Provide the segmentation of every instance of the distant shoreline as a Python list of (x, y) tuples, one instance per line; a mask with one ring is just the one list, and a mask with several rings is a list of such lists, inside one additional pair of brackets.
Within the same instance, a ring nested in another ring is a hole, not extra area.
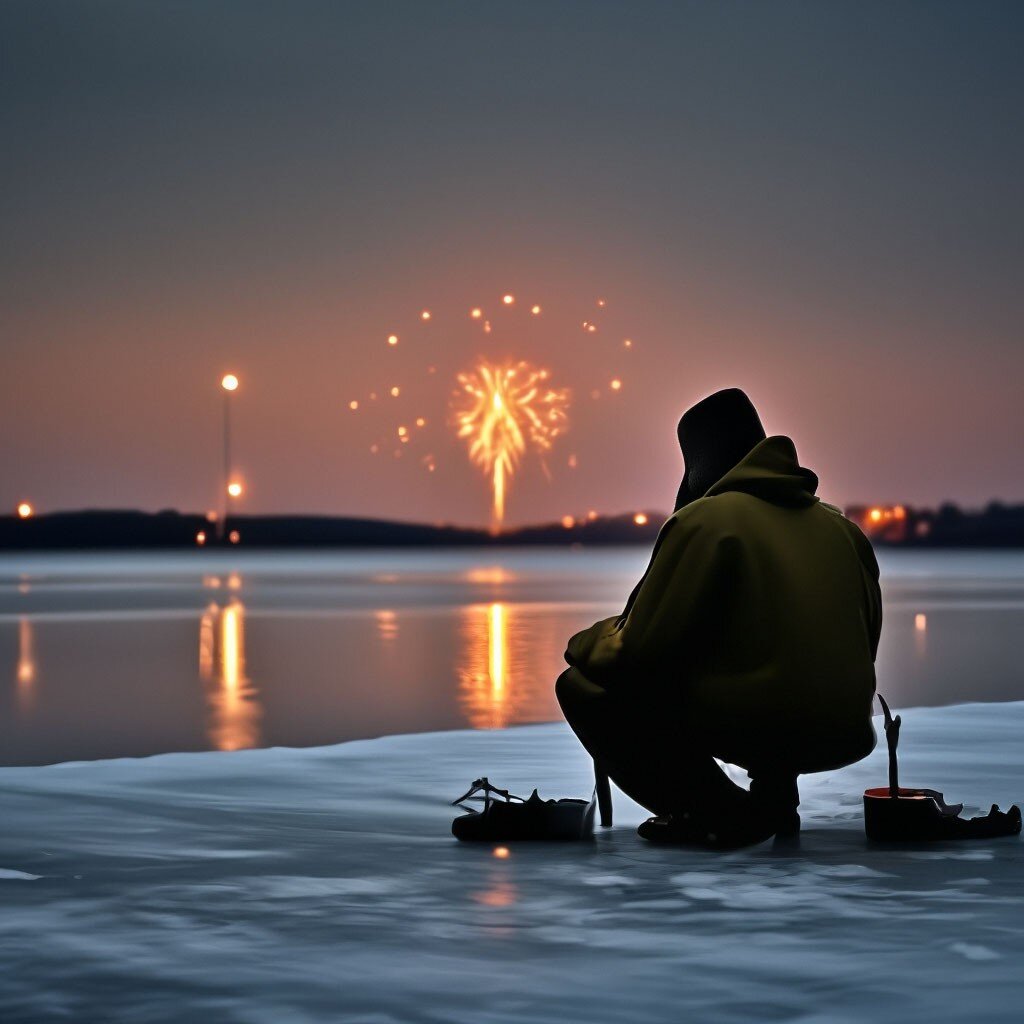
[[(207, 516), (171, 510), (153, 513), (130, 510), (82, 510), (33, 515), (28, 518), (0, 516), (0, 551), (99, 550), (193, 550), (209, 548), (282, 549), (356, 548), (477, 547), (651, 545), (666, 515), (656, 511), (609, 516), (599, 516), (511, 528), (496, 536), (480, 528), (344, 516), (306, 515), (230, 516), (222, 531)], [(949, 503), (934, 511), (900, 506), (850, 506), (845, 512), (879, 546), (909, 548), (1024, 548), (1024, 505), (1004, 505), (994, 502), (979, 512), (964, 511)]]

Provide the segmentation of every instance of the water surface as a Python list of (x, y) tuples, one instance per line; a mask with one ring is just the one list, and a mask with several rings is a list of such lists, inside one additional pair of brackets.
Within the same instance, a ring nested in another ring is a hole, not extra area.
[[(0, 673), (0, 764), (29, 764), (186, 750), (315, 745), (386, 734), (469, 727), (490, 729), (559, 718), (552, 691), (567, 637), (596, 619), (616, 613), (647, 562), (645, 548), (616, 549), (442, 550), (292, 553), (56, 554), (0, 557)], [(881, 552), (886, 621), (878, 667), (879, 687), (896, 706), (1024, 699), (1019, 638), (1024, 628), (1024, 552)]]

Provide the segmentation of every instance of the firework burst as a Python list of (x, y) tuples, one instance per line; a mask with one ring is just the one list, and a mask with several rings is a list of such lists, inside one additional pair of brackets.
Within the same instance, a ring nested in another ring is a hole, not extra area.
[(492, 490), (492, 532), (500, 532), (504, 517), (506, 489), (521, 458), (530, 451), (542, 455), (549, 451), (566, 426), (569, 397), (569, 389), (555, 389), (548, 384), (549, 372), (524, 361), (496, 364), (483, 360), (473, 370), (459, 373), (457, 377), (459, 388), (451, 400), (457, 437), (466, 442), (470, 460), (490, 478)]

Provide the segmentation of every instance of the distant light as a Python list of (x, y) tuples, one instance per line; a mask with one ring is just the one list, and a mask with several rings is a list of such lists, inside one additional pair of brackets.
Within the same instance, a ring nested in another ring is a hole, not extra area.
[(575, 520), (573, 516), (569, 515), (564, 515), (561, 520), (561, 523), (564, 528), (569, 529), (573, 528), (575, 525)]
[(417, 417), (415, 423), (417, 427), (424, 427), (426, 424), (426, 419), (423, 417)]
[(370, 449), (369, 449), (372, 454), (377, 454), (379, 451), (379, 445), (375, 443), (370, 445)]
[(502, 298), (503, 304), (508, 305), (513, 304), (515, 300), (513, 295), (509, 294), (505, 294)]
[(202, 530), (197, 532), (195, 539), (195, 543), (199, 546), (205, 545), (207, 538), (206, 532)]
[(470, 317), (474, 319), (479, 319), (482, 315), (482, 309), (478, 307), (474, 307), (470, 312)]
[(567, 463), (568, 467), (572, 469), (577, 468), (578, 462), (577, 456), (574, 452), (568, 456)]
[(398, 436), (404, 438), (407, 434), (407, 429), (404, 425), (397, 428), (397, 432)]
[(597, 326), (593, 323), (589, 323), (586, 329), (589, 333), (593, 333), (597, 331)]
[(869, 513), (869, 517), (870, 521), (875, 523), (879, 522), (882, 518), (883, 514), (881, 508), (872, 508)]
[(599, 389), (592, 389), (590, 393), (590, 397), (595, 400), (601, 398), (601, 393)]
[(17, 516), (22, 519), (27, 519), (33, 517), (34, 511), (33, 506), (27, 502), (21, 502), (17, 507)]
[(504, 846), (499, 846), (494, 848), (493, 852), (493, 856), (498, 859), (507, 859), (510, 855), (510, 849)]
[(221, 383), (223, 389), (230, 392), (235, 391), (239, 385), (239, 381), (236, 375), (232, 374), (227, 374), (223, 376)]
[(914, 621), (915, 629), (918, 631), (926, 631), (927, 627), (927, 616), (923, 613), (916, 613)]
[(603, 308), (604, 308), (606, 304), (606, 300), (602, 298), (597, 300), (597, 306)]
[(427, 372), (431, 375), (436, 374), (437, 370), (436, 366), (430, 365), (432, 366), (428, 366), (428, 368)]
[(349, 408), (354, 411), (359, 409), (359, 404), (358, 400), (353, 400), (349, 402)]
[(598, 518), (598, 513), (594, 510), (588, 510), (587, 514), (587, 518), (590, 522)]
[(238, 530), (232, 530), (229, 534), (229, 542), (232, 544), (238, 544), (240, 540), (240, 535)]
[(388, 336), (387, 341), (390, 346), (394, 346), (398, 344), (399, 339), (397, 335), (392, 334)]
[(531, 313), (534, 315), (539, 315), (542, 311), (540, 305), (533, 305), (531, 308)]
[(206, 518), (207, 522), (212, 523), (216, 523), (218, 516), (217, 512), (212, 510), (208, 510), (206, 514)]
[(632, 339), (626, 338), (623, 342), (623, 346), (628, 349), (632, 347), (633, 343)]
[(241, 483), (237, 481), (233, 481), (228, 484), (227, 491), (230, 497), (237, 498), (243, 493), (243, 487)]
[(429, 321), (432, 315), (429, 310), (423, 310), (420, 315), (421, 319), (424, 321)]
[(400, 393), (400, 387), (396, 386), (391, 387), (389, 392), (392, 397), (398, 397)]
[(905, 507), (901, 505), (896, 505), (893, 510), (893, 517), (898, 520), (902, 520), (906, 518), (906, 511)]
[(492, 328), (491, 324), (488, 319), (484, 324), (484, 329), (485, 333), (491, 333)]
[(612, 390), (617, 391), (622, 388), (622, 384), (621, 380), (616, 378), (610, 382), (610, 386)]
[(645, 513), (639, 512), (634, 515), (633, 520), (636, 525), (641, 526), (648, 524), (648, 517)]

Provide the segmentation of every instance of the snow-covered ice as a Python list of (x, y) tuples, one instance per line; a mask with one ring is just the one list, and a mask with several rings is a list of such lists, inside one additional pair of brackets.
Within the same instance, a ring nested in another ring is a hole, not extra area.
[[(565, 726), (546, 724), (499, 732), (460, 732), (394, 737), (316, 749), (208, 753), (0, 770), (0, 1020), (100, 1022), (472, 1022), (676, 1022), (1019, 1021), (1024, 990), (1024, 845), (1015, 839), (904, 849), (869, 848), (863, 835), (859, 796), (866, 786), (886, 783), (884, 750), (852, 769), (802, 779), (804, 833), (798, 850), (763, 847), (724, 855), (651, 847), (632, 832), (645, 813), (616, 794), (617, 827), (587, 844), (521, 844), (499, 860), (488, 846), (459, 845), (449, 836), (450, 800), (480, 773), (524, 795), (536, 783), (544, 796), (586, 795), (590, 765)], [(900, 759), (905, 783), (935, 786), (973, 812), (1021, 800), (1024, 703), (963, 706), (905, 711)]]

